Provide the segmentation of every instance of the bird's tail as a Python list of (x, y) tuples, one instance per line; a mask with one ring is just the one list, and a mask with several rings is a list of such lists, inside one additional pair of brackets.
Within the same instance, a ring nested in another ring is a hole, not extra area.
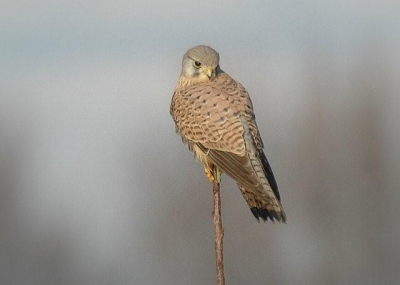
[(286, 215), (279, 201), (275, 202), (279, 204), (279, 207), (272, 207), (271, 204), (270, 198), (265, 197), (258, 194), (253, 191), (248, 190), (239, 184), (238, 185), (240, 190), (243, 196), (247, 202), (255, 218), (259, 220), (260, 218), (264, 221), (267, 221), (269, 219), (273, 221), (286, 222)]

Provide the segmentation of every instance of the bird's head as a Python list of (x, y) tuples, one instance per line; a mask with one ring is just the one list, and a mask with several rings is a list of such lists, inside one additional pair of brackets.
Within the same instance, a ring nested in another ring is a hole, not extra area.
[(213, 79), (220, 71), (219, 64), (219, 54), (213, 49), (210, 47), (201, 45), (190, 49), (186, 52), (183, 58), (182, 63), (182, 68), (181, 75), (197, 80), (202, 81)]

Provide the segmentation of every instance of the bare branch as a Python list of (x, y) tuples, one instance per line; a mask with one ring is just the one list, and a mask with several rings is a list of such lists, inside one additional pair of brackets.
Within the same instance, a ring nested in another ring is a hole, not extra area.
[(224, 231), (222, 225), (221, 211), (220, 188), (220, 173), (219, 169), (215, 166), (214, 175), (215, 179), (213, 182), (213, 196), (214, 204), (213, 217), (215, 228), (215, 246), (216, 258), (217, 280), (217, 285), (225, 285), (224, 271), (223, 258), (223, 241)]

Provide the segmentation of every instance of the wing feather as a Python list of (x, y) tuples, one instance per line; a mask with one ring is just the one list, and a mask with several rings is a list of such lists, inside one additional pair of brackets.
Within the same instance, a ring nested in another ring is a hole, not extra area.
[(172, 99), (171, 110), (177, 129), (185, 141), (197, 145), (199, 149), (205, 153), (210, 160), (224, 172), (237, 182), (254, 215), (265, 220), (269, 217), (271, 219), (275, 218), (281, 221), (285, 221), (286, 217), (280, 203), (280, 197), (277, 184), (268, 161), (263, 151), (263, 143), (256, 124), (252, 103), (246, 90), (226, 73), (222, 73), (216, 77), (214, 81), (196, 85), (180, 90), (176, 90)]

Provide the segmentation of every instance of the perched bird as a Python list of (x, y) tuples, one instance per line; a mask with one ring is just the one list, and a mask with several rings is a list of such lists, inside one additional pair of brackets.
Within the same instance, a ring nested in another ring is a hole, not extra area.
[(201, 45), (190, 49), (183, 56), (181, 73), (174, 92), (170, 108), (170, 112), (175, 122), (176, 130), (182, 137), (183, 142), (187, 144), (189, 148), (203, 165), (208, 178), (213, 182), (216, 178), (214, 172), (215, 167), (228, 175), (236, 181), (254, 216), (258, 219), (286, 222), (286, 216), (281, 204), (277, 184), (269, 163), (263, 151), (263, 143), (256, 123), (251, 100), (245, 88), (222, 70), (219, 65), (219, 54), (210, 47)]

